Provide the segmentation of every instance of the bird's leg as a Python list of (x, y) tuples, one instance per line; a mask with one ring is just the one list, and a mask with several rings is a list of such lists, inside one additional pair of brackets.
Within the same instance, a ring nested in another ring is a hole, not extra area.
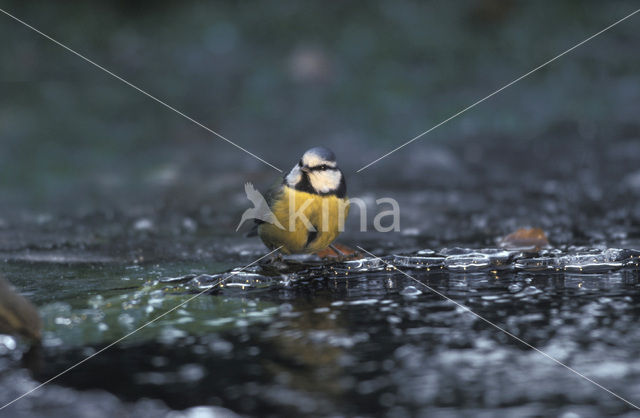
[(280, 251), (278, 251), (273, 254), (267, 259), (266, 264), (274, 265), (277, 264), (285, 262)]
[(347, 257), (347, 254), (345, 253), (333, 244), (330, 244), (329, 247), (335, 252), (338, 257)]
[(282, 252), (278, 251), (267, 258), (263, 265), (264, 269), (275, 272), (280, 273), (284, 271), (288, 271), (290, 269), (290, 265), (288, 261), (284, 258)]

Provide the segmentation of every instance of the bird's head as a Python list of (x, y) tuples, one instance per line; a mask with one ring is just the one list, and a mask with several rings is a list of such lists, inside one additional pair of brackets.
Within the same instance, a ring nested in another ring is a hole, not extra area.
[(325, 147), (314, 147), (305, 152), (300, 160), (285, 177), (285, 183), (290, 187), (310, 193), (325, 195), (336, 195), (343, 198), (346, 194), (346, 185), (344, 177), (337, 165), (335, 155), (332, 151)]

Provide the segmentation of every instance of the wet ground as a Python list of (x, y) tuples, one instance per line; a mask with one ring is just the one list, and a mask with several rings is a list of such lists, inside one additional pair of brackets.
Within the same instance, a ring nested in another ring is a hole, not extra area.
[[(30, 368), (36, 380), (44, 381), (203, 290), (208, 291), (57, 380), (10, 409), (8, 413), (31, 415), (46, 407), (50, 415), (83, 415), (96, 408), (107, 414), (123, 411), (153, 415), (167, 407), (183, 410), (198, 405), (218, 405), (240, 414), (341, 415), (449, 415), (462, 413), (513, 416), (559, 415), (570, 412), (585, 416), (627, 413), (632, 408), (424, 287), (422, 283), (463, 305), (629, 400), (637, 399), (640, 389), (638, 316), (640, 251), (574, 249), (533, 252), (453, 248), (399, 257), (372, 258), (331, 265), (309, 261), (295, 261), (279, 272), (268, 266), (254, 266), (234, 275), (209, 275), (186, 265), (76, 266), (8, 264), (8, 277), (41, 307), (46, 330), (42, 349), (24, 354), (27, 348), (5, 338), (3, 384), (7, 385), (2, 400), (7, 401), (35, 385), (20, 363)], [(386, 263), (397, 266), (411, 277), (393, 271)], [(37, 288), (28, 276), (39, 271)], [(191, 275), (167, 276), (191, 269)], [(223, 288), (213, 285), (226, 278)], [(162, 403), (140, 399), (161, 399)]]
[[(640, 280), (640, 128), (636, 21), (630, 21), (358, 175), (356, 169), (633, 10), (635, 2), (561, 3), (541, 9), (514, 2), (497, 9), (470, 2), (455, 9), (446, 5), (357, 8), (286, 5), (258, 11), (243, 6), (165, 5), (146, 13), (123, 6), (68, 10), (15, 4), (12, 10), (41, 29), (68, 41), (101, 63), (126, 75), (181, 109), (287, 170), (307, 147), (321, 143), (333, 147), (347, 176), (350, 195), (367, 201), (371, 227), (378, 197), (394, 197), (401, 207), (400, 232), (359, 232), (358, 212), (353, 212), (340, 242), (368, 250), (411, 275), (411, 279), (371, 258), (333, 265), (298, 259), (281, 271), (253, 266), (213, 288), (220, 274), (250, 263), (267, 252), (259, 241), (233, 232), (248, 202), (243, 193), (244, 181), (265, 189), (279, 173), (242, 154), (9, 20), (0, 22), (1, 37), (14, 40), (2, 48), (1, 131), (0, 272), (39, 308), (44, 322), (43, 346), (32, 350), (20, 340), (0, 335), (0, 403), (6, 403), (200, 292), (206, 292), (2, 411), (0, 416), (200, 416), (230, 415), (353, 416), (640, 416), (630, 405), (588, 382), (424, 287), (431, 287), (637, 405), (640, 401)], [(544, 229), (551, 245), (540, 251), (503, 250), (497, 240), (523, 226)]]

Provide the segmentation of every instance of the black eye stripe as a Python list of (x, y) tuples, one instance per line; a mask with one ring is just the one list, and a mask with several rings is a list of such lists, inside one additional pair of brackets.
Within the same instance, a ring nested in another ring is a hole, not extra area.
[(333, 167), (328, 165), (323, 165), (325, 164), (317, 166), (310, 167), (310, 170), (315, 171), (338, 170), (337, 169), (337, 167)]

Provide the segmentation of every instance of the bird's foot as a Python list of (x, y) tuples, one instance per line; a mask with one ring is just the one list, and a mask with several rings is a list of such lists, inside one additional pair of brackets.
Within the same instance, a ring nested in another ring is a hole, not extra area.
[(273, 264), (282, 263), (285, 261), (284, 260), (281, 253), (280, 252), (276, 252), (270, 256), (265, 260), (265, 264)]
[(278, 271), (285, 270), (288, 268), (288, 264), (280, 252), (277, 252), (269, 257), (263, 262), (263, 266), (268, 269), (272, 269)]

